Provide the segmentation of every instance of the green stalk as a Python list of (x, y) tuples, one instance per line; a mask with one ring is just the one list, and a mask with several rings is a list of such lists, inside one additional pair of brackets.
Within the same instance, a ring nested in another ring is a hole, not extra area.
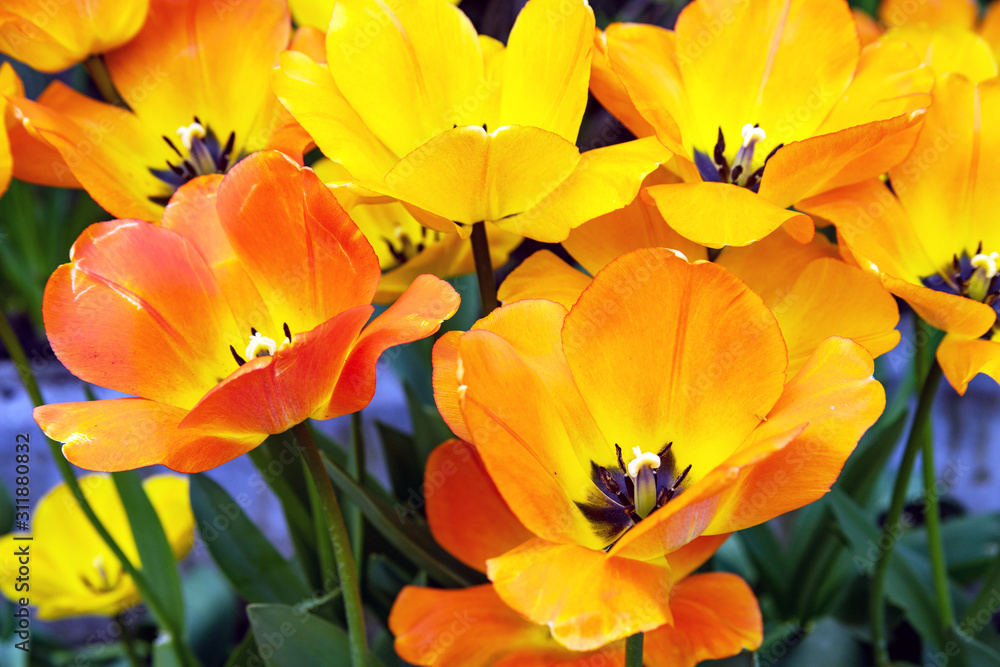
[(499, 306), (494, 272), (489, 251), (489, 246), (484, 222), (473, 223), (471, 242), (476, 269), (483, 313), (484, 316), (488, 315)]
[[(942, 629), (946, 629), (954, 625), (954, 612), (948, 586), (948, 575), (943, 546), (940, 521), (940, 514), (935, 473), (933, 439), (928, 420), (921, 428), (923, 445), (922, 460), (925, 500), (925, 515), (929, 552)], [(928, 374), (928, 381), (933, 383), (932, 389), (936, 390), (942, 374), (939, 364), (935, 360)], [(931, 391), (932, 397), (935, 391)]]
[[(349, 460), (349, 471), (362, 486), (365, 482), (366, 467), (365, 458), (365, 444), (362, 429), (362, 413), (359, 411), (351, 414), (351, 432), (352, 454)], [(353, 549), (353, 556), (359, 570), (359, 579), (363, 574), (364, 563), (363, 554), (363, 541), (364, 519), (362, 512), (354, 503), (348, 503), (345, 507), (345, 512)]]
[(143, 663), (140, 659), (135, 649), (135, 638), (127, 624), (123, 614), (120, 614), (115, 617), (121, 631), (122, 643), (128, 662), (131, 667), (141, 667)]
[(643, 643), (644, 635), (640, 632), (627, 638), (625, 646), (626, 650), (625, 655), (625, 667), (642, 667), (643, 661)]
[(921, 389), (918, 403), (895, 482), (890, 506), (885, 520), (884, 533), (886, 548), (880, 551), (875, 564), (871, 588), (870, 609), (872, 632), (876, 663), (880, 667), (888, 667), (889, 659), (883, 601), (884, 584), (895, 539), (893, 532), (900, 520), (905, 502), (906, 491), (914, 465), (917, 454), (926, 438), (922, 437), (930, 418), (932, 405), (942, 374), (940, 366), (935, 362), (931, 367)]
[(343, 516), (335, 493), (307, 424), (303, 421), (292, 429), (302, 449), (304, 460), (318, 492), (320, 501), (326, 520), (336, 562), (337, 571), (344, 603), (348, 628), (350, 652), (354, 667), (364, 667), (367, 663), (367, 648), (362, 604), (359, 583)]
[[(64, 481), (92, 526), (114, 555), (121, 563), (124, 571), (131, 577), (143, 600), (166, 631), (174, 639), (173, 643), (181, 665), (200, 665), (199, 661), (187, 647), (183, 639), (182, 629), (175, 626), (153, 593), (144, 575), (131, 562), (97, 516), (89, 502), (83, 493), (71, 465), (63, 455), (59, 444), (53, 440), (46, 438), (51, 450), (52, 456), (58, 467)], [(33, 403), (37, 408), (45, 404), (23, 348), (4, 314), (0, 313), (0, 338), (9, 352), (18, 374)]]

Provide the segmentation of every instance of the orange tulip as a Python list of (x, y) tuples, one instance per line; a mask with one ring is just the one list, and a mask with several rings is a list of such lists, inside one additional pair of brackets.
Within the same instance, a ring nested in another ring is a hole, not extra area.
[(125, 44), (137, 34), (146, 19), (151, 0), (89, 0), (69, 2), (54, 0), (5, 0), (0, 10), (0, 52), (43, 72), (58, 72), (85, 60), (88, 56), (105, 53)]
[(670, 155), (653, 138), (581, 151), (575, 144), (586, 104), (595, 18), (585, 0), (529, 0), (519, 15), (506, 45), (477, 33), (468, 18), (445, 0), (414, 0), (402, 3), (384, 3), (371, 0), (342, 0), (335, 5), (327, 35), (325, 64), (296, 51), (283, 53), (274, 80), (275, 93), (328, 157), (345, 168), (358, 195), (390, 197), (404, 203), (425, 226), (468, 239), (473, 223), (490, 222), (510, 232), (544, 241), (561, 241), (573, 227), (632, 201), (644, 176)]
[[(559, 644), (546, 626), (533, 623), (506, 605), (490, 584), (460, 590), (436, 590), (412, 586), (404, 588), (395, 603), (388, 622), (396, 637), (395, 650), (406, 662), (431, 667), (587, 667), (623, 664), (625, 642), (619, 641), (590, 651), (573, 651)], [(695, 540), (689, 546), (670, 554), (672, 585), (668, 586), (672, 622), (646, 634), (644, 663), (650, 667), (692, 667), (701, 661), (731, 656), (744, 648), (755, 650), (762, 641), (762, 620), (756, 599), (746, 583), (731, 573), (710, 573), (691, 575), (725, 541), (726, 535)], [(455, 439), (438, 447), (429, 458), (425, 476), (428, 521), (436, 538), (466, 564), (485, 572), (488, 560), (520, 546), (532, 535), (514, 516), (488, 476), (477, 451), (467, 443)], [(574, 586), (572, 577), (563, 577), (548, 583), (554, 590)]]
[[(905, 0), (884, 0), (879, 4), (878, 17), (886, 27), (918, 27), (949, 32), (961, 31), (966, 34), (959, 38), (963, 43), (955, 42), (949, 45), (943, 43), (939, 46), (964, 47), (969, 52), (936, 50), (933, 57), (956, 58), (970, 58), (986, 64), (982, 57), (983, 45), (993, 52), (994, 57), (1000, 57), (1000, 3), (990, 2), (981, 20), (979, 16), (979, 4), (974, 0), (927, 0), (920, 2)], [(940, 73), (959, 70), (939, 70)]]
[(50, 437), (64, 443), (65, 457), (80, 467), (111, 472), (159, 463), (180, 471), (200, 471), (220, 465), (307, 418), (327, 419), (359, 410), (370, 402), (375, 386), (375, 362), (386, 348), (430, 335), (457, 310), (458, 296), (448, 284), (432, 276), (420, 276), (392, 307), (366, 326), (380, 274), (376, 254), (330, 192), (310, 169), (302, 169), (281, 153), (270, 151), (252, 155), (235, 166), (226, 177), (205, 176), (181, 187), (166, 209), (160, 226), (124, 219), (90, 226), (70, 251), (72, 262), (56, 269), (45, 290), (43, 310), (46, 331), (55, 354), (80, 379), (139, 397), (43, 406), (35, 410), (35, 419)]
[[(780, 228), (757, 243), (743, 247), (727, 247), (714, 261), (729, 270), (762, 298), (777, 320), (788, 349), (789, 377), (795, 374), (827, 337), (839, 336), (855, 340), (876, 357), (894, 348), (899, 341), (897, 303), (876, 278), (841, 260), (836, 246), (819, 234), (809, 244), (800, 244)], [(656, 208), (638, 199), (625, 208), (589, 222), (573, 231), (562, 245), (590, 275), (595, 275), (617, 257), (639, 248), (669, 247), (680, 252), (691, 262), (704, 261), (708, 255), (707, 249), (682, 237), (665, 223)], [(504, 303), (529, 298), (551, 299), (570, 309), (591, 282), (590, 277), (557, 258), (554, 254), (544, 249), (528, 258), (510, 274), (499, 289), (499, 297)], [(659, 174), (645, 182), (651, 184), (667, 181)]]
[(788, 351), (777, 322), (762, 300), (726, 269), (710, 263), (691, 264), (667, 249), (638, 249), (604, 266), (569, 310), (551, 300), (524, 300), (503, 306), (466, 333), (447, 332), (434, 347), (435, 402), (454, 433), (477, 446), (486, 469), (513, 513), (536, 538), (488, 562), (488, 574), (500, 599), (535, 623), (548, 624), (555, 639), (572, 650), (588, 650), (670, 622), (673, 614), (663, 588), (671, 579), (670, 555), (702, 536), (718, 536), (758, 524), (815, 500), (828, 490), (859, 438), (884, 410), (884, 390), (872, 377), (872, 356), (856, 342), (834, 336), (823, 341), (791, 379), (787, 376)]
[(759, 2), (736, 0), (696, 0), (681, 12), (674, 31), (640, 24), (614, 24), (597, 37), (597, 50), (605, 55), (595, 59), (595, 69), (605, 72), (593, 78), (592, 90), (602, 103), (635, 130), (637, 115), (676, 157), (669, 165), (685, 182), (649, 187), (643, 192), (673, 229), (687, 238), (713, 248), (750, 244), (783, 225), (798, 239), (806, 243), (814, 233), (811, 219), (787, 208), (808, 197), (880, 174), (906, 157), (919, 129), (919, 109), (928, 105), (932, 76), (917, 54), (905, 44), (877, 44), (862, 50), (853, 16), (844, 0), (770, 0)]
[[(270, 88), (270, 75), (279, 53), (289, 45), (290, 23), (286, 3), (281, 0), (254, 0), (221, 4), (207, 0), (153, 0), (145, 28), (128, 44), (104, 55), (111, 79), (131, 110), (92, 100), (56, 80), (33, 102), (21, 97), (10, 98), (14, 111), (37, 141), (59, 152), (55, 183), (52, 175), (39, 177), (38, 182), (69, 187), (79, 182), (107, 211), (120, 218), (158, 220), (166, 203), (179, 185), (201, 174), (224, 173), (245, 154), (268, 146), (298, 157), (310, 140), (278, 103)], [(15, 153), (15, 163), (50, 160), (26, 145), (23, 153)]]
[(919, 140), (907, 160), (889, 172), (889, 185), (877, 179), (841, 189), (804, 203), (806, 209), (836, 223), (839, 236), (851, 255), (862, 267), (878, 275), (889, 290), (909, 303), (926, 322), (949, 333), (936, 353), (946, 377), (959, 394), (964, 393), (971, 378), (982, 372), (1000, 382), (1000, 340), (997, 336), (998, 258), (1000, 243), (997, 194), (1000, 183), (1000, 165), (993, 166), (1000, 147), (1000, 78), (976, 84), (955, 73), (940, 77)]

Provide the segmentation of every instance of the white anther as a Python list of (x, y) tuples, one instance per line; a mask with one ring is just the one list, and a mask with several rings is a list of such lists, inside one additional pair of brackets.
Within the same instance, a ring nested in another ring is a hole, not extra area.
[(261, 356), (271, 356), (276, 352), (277, 348), (276, 342), (272, 339), (262, 336), (258, 331), (250, 336), (249, 343), (245, 351), (245, 356), (248, 361)]
[(742, 147), (746, 147), (752, 144), (766, 140), (766, 132), (761, 128), (748, 123), (743, 126), (741, 132), (743, 139)]
[(639, 474), (642, 467), (647, 466), (654, 470), (658, 469), (662, 463), (660, 457), (656, 454), (648, 452), (643, 452), (640, 447), (634, 445), (633, 452), (635, 458), (627, 464), (628, 473), (634, 480)]
[(193, 138), (205, 139), (207, 133), (204, 127), (199, 122), (194, 122), (189, 125), (177, 127), (176, 133), (181, 142), (187, 150), (191, 149)]
[(988, 254), (977, 254), (971, 260), (971, 266), (975, 269), (979, 269), (983, 270), (987, 279), (991, 279), (997, 275), (998, 271), (998, 264), (1000, 264), (1000, 253), (996, 252)]

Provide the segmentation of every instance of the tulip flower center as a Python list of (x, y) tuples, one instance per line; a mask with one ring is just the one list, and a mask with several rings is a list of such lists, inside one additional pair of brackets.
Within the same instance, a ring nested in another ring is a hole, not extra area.
[(768, 161), (783, 144), (776, 146), (766, 157), (762, 165), (756, 170), (752, 170), (756, 145), (767, 138), (765, 131), (756, 124), (745, 124), (742, 129), (742, 141), (731, 165), (726, 156), (726, 142), (721, 126), (718, 132), (718, 139), (711, 157), (695, 148), (694, 160), (703, 179), (707, 182), (718, 182), (729, 183), (744, 187), (756, 192), (759, 188), (761, 179)]
[(596, 475), (607, 497), (621, 506), (632, 521), (636, 523), (671, 500), (678, 491), (692, 468), (689, 464), (679, 475), (674, 475), (675, 465), (673, 455), (671, 451), (672, 443), (668, 443), (659, 453), (646, 452), (637, 446), (632, 449), (633, 457), (626, 466), (621, 449), (616, 443), (618, 470), (612, 470), (593, 464)]
[[(176, 165), (167, 159), (168, 169), (149, 169), (152, 174), (175, 190), (185, 183), (199, 176), (210, 174), (225, 174), (234, 163), (233, 154), (235, 143), (235, 133), (231, 131), (225, 144), (220, 144), (213, 131), (204, 125), (196, 116), (193, 123), (177, 128), (176, 133), (180, 147), (166, 135), (162, 137), (179, 159)], [(170, 195), (149, 197), (155, 204), (166, 205), (170, 199)]]
[(436, 230), (431, 230), (421, 225), (419, 238), (415, 240), (401, 225), (396, 225), (393, 239), (383, 235), (382, 240), (386, 245), (393, 261), (380, 267), (384, 270), (391, 270), (407, 262), (430, 246), (440, 242), (443, 236), (441, 232)]
[(940, 273), (924, 278), (922, 282), (925, 286), (935, 290), (962, 296), (990, 305), (996, 309), (1000, 309), (1000, 253), (996, 252), (984, 253), (981, 241), (975, 254), (970, 257), (967, 253), (953, 255), (952, 264)]
[(286, 322), (283, 326), (285, 337), (280, 346), (272, 339), (264, 336), (254, 328), (252, 326), (248, 344), (245, 350), (245, 358), (240, 356), (232, 345), (230, 345), (230, 350), (234, 358), (239, 366), (245, 365), (246, 361), (265, 356), (272, 356), (278, 351), (286, 347), (291, 344), (291, 333), (289, 327)]
[(92, 561), (93, 570), (89, 570), (81, 575), (81, 580), (88, 589), (95, 593), (105, 593), (111, 591), (119, 585), (123, 576), (122, 568), (118, 562), (114, 561), (115, 566), (112, 571), (113, 576), (109, 576), (109, 574), (105, 567), (104, 558), (102, 554), (97, 554)]

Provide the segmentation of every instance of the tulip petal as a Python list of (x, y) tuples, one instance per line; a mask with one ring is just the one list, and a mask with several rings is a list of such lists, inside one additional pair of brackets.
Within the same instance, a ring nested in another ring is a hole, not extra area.
[(418, 0), (390, 5), (376, 0), (343, 0), (335, 5), (327, 34), (327, 62), (340, 91), (374, 133), (397, 155), (406, 155), (441, 132), (454, 126), (481, 126), (488, 96), (482, 94), (484, 79), (482, 54), (477, 33), (468, 18), (454, 6), (439, 0)]
[(188, 478), (165, 474), (148, 477), (142, 484), (161, 522), (175, 559), (182, 560), (193, 548), (195, 522), (190, 500)]
[(305, 54), (286, 50), (279, 58), (279, 67), (274, 70), (272, 79), (275, 93), (284, 105), (311, 136), (323, 153), (345, 168), (351, 176), (365, 182), (381, 183), (381, 179), (397, 161), (397, 157), (368, 127), (339, 91), (328, 68), (313, 61)]
[(656, 185), (643, 190), (643, 197), (657, 208), (668, 225), (687, 239), (709, 247), (738, 246), (748, 245), (766, 236), (786, 223), (799, 221), (812, 224), (807, 216), (776, 205), (747, 189), (730, 184), (705, 182)]
[(993, 340), (985, 340), (977, 338), (968, 338), (949, 333), (942, 341), (937, 350), (937, 357), (946, 378), (959, 395), (964, 395), (972, 378), (981, 373), (986, 375), (1000, 383), (1000, 342)]
[(435, 540), (464, 563), (485, 573), (487, 560), (507, 552), (534, 537), (518, 520), (506, 505), (488, 474), (476, 449), (471, 445), (460, 440), (451, 440), (435, 448), (428, 459), (425, 471), (423, 493), (427, 500), (427, 519)]
[[(20, 97), (10, 100), (16, 116), (22, 119), (25, 127), (32, 136), (58, 151), (72, 175), (103, 208), (119, 218), (158, 219), (163, 207), (150, 201), (150, 196), (169, 196), (171, 189), (148, 170), (163, 167), (172, 154), (159, 136), (151, 134), (135, 115), (118, 107), (93, 100), (56, 81), (51, 84), (35, 103)], [(63, 167), (53, 165), (51, 171), (58, 178)]]
[[(405, 156), (385, 177), (385, 193), (454, 221), (467, 224), (483, 221), (495, 221), (527, 211), (544, 199), (572, 173), (581, 159), (577, 147), (556, 134), (538, 128), (521, 126), (504, 126), (489, 133), (478, 126), (459, 126), (437, 135)], [(523, 233), (512, 225), (505, 226), (513, 231)]]
[(604, 108), (616, 118), (638, 138), (656, 135), (656, 130), (642, 116), (631, 99), (625, 86), (612, 67), (606, 33), (596, 28), (594, 36), (594, 53), (591, 66), (590, 87), (591, 91)]
[(634, 200), (644, 179), (670, 156), (656, 138), (648, 137), (637, 140), (586, 151), (574, 170), (539, 202), (522, 213), (497, 222), (501, 228), (544, 242), (558, 242), (564, 240), (572, 229), (587, 221), (624, 207)]
[(107, 400), (47, 405), (35, 409), (34, 418), (48, 436), (63, 443), (63, 453), (72, 464), (85, 469), (107, 471), (129, 470), (155, 464), (161, 464), (180, 472), (199, 472), (217, 467), (253, 449), (265, 439), (266, 434), (255, 434), (242, 438), (229, 438), (198, 429), (182, 429), (178, 426), (188, 411), (143, 399), (114, 399)]
[[(147, 22), (135, 39), (105, 56), (109, 72), (118, 91), (158, 139), (161, 134), (173, 138), (177, 128), (191, 124), (195, 116), (224, 143), (230, 132), (235, 132), (237, 156), (250, 144), (255, 123), (271, 95), (270, 78), (279, 53), (289, 45), (291, 29), (287, 3), (283, 0), (258, 0), (220, 4), (198, 0), (152, 1)], [(258, 140), (258, 147), (267, 142)]]
[(705, 660), (719, 659), (735, 655), (743, 649), (753, 651), (760, 647), (763, 639), (763, 621), (757, 600), (747, 583), (733, 573), (714, 572), (691, 576), (675, 583), (671, 590), (670, 602), (674, 625), (661, 627), (646, 634), (644, 642), (644, 662), (651, 667), (689, 667)]
[(418, 277), (393, 305), (364, 328), (347, 359), (328, 405), (313, 417), (320, 419), (327, 419), (357, 411), (367, 406), (374, 395), (376, 382), (376, 363), (385, 349), (431, 336), (438, 331), (442, 322), (455, 314), (461, 299), (452, 286), (437, 277), (425, 274)]
[(711, 558), (728, 538), (729, 534), (709, 535), (698, 537), (687, 543), (677, 549), (666, 554), (667, 561), (670, 567), (672, 580), (679, 583)]
[[(570, 649), (580, 651), (596, 649), (609, 642), (654, 629), (672, 621), (670, 599), (671, 571), (664, 558), (647, 562), (614, 556), (573, 544), (556, 544), (536, 539), (518, 548), (488, 562), (488, 573), (496, 591), (503, 601), (535, 622), (548, 625), (555, 640)], [(568, 572), (579, 585), (553, 586), (551, 582), (566, 581)]]
[(490, 585), (482, 585), (459, 590), (436, 590), (412, 586), (403, 587), (393, 606), (389, 619), (389, 630), (396, 636), (395, 647), (397, 654), (409, 663), (434, 667), (457, 665), (464, 667), (493, 667), (507, 656), (516, 656), (522, 661), (528, 654), (554, 646), (547, 627), (529, 622), (502, 601)]
[(251, 276), (275, 321), (287, 323), (293, 332), (307, 331), (350, 308), (370, 303), (377, 287), (380, 272), (374, 251), (329, 190), (310, 169), (302, 168), (281, 153), (269, 151), (255, 154), (235, 165), (219, 187), (217, 204), (221, 224), (240, 262)]
[(585, 288), (590, 284), (591, 278), (568, 264), (549, 250), (541, 250), (526, 258), (504, 281), (497, 292), (500, 302), (507, 303), (528, 299), (545, 299), (557, 302), (567, 309), (571, 308)]
[(978, 337), (989, 331), (996, 321), (997, 313), (992, 307), (966, 297), (934, 290), (887, 275), (882, 275), (882, 282), (888, 290), (908, 303), (921, 318), (931, 325), (941, 330), (969, 337)]
[(324, 408), (344, 368), (347, 355), (372, 311), (371, 305), (356, 307), (343, 312), (312, 330), (293, 334), (291, 346), (270, 356), (249, 360), (236, 371), (209, 391), (181, 422), (181, 427), (206, 430), (232, 437), (251, 437), (257, 434), (280, 434)]
[(553, 132), (570, 142), (576, 141), (587, 100), (587, 92), (593, 48), (594, 14), (587, 2), (580, 0), (529, 0), (518, 15), (509, 37), (505, 58), (500, 117), (502, 125), (533, 126)]
[[(733, 452), (770, 410), (781, 393), (785, 376), (785, 347), (777, 323), (762, 301), (728, 271), (709, 263), (692, 265), (665, 249), (643, 249), (627, 254), (603, 269), (569, 312), (563, 331), (563, 348), (577, 385), (608, 443), (618, 443), (626, 453), (636, 446), (645, 452), (658, 452), (669, 442), (680, 470), (691, 464), (690, 480), (700, 479)], [(719, 415), (725, 415), (726, 429), (718, 428)]]
[(49, 279), (44, 296), (43, 313), (47, 335), (54, 351), (61, 362), (83, 381), (185, 408), (194, 405), (204, 392), (235, 369), (228, 347), (241, 338), (231, 311), (210, 269), (190, 243), (172, 231), (138, 221), (115, 221), (91, 225), (77, 240), (71, 252), (73, 263), (60, 266)]
[(461, 439), (469, 442), (473, 440), (460, 405), (458, 388), (461, 384), (458, 380), (459, 344), (464, 332), (450, 331), (443, 334), (434, 345), (432, 355), (432, 379), (436, 406), (443, 419), (455, 435)]
[(741, 470), (738, 482), (727, 490), (706, 533), (728, 533), (753, 526), (816, 500), (828, 491), (860, 438), (882, 413), (885, 405), (885, 391), (872, 376), (874, 366), (871, 355), (857, 343), (843, 338), (831, 337), (818, 346), (812, 356), (787, 386), (767, 418), (743, 447), (748, 449), (789, 429), (806, 425), (804, 430), (790, 443), (771, 456)]
[(878, 18), (888, 26), (895, 26), (925, 24), (930, 26), (951, 25), (972, 29), (975, 24), (978, 12), (977, 3), (973, 0), (932, 0), (916, 3), (905, 0), (883, 0), (878, 6)]
[(920, 129), (920, 116), (917, 112), (809, 138), (786, 145), (769, 160), (763, 175), (759, 191), (761, 196), (780, 206), (788, 206), (826, 191), (879, 176), (903, 160), (913, 147)]

